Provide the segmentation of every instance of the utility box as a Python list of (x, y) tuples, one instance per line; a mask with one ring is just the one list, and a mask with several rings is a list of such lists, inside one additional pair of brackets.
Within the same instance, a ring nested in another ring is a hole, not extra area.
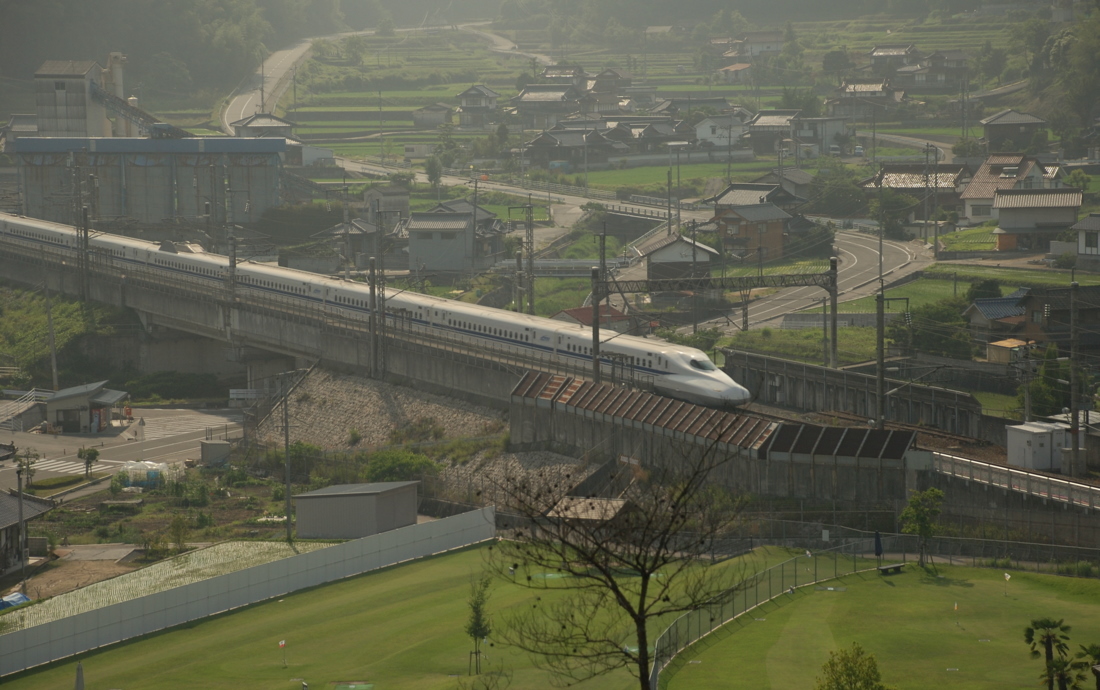
[(1062, 465), (1061, 460), (1062, 450), (1071, 440), (1068, 426), (1055, 423), (1031, 422), (1007, 427), (1007, 459), (1010, 466), (1031, 470), (1039, 470), (1049, 472), (1060, 472)]

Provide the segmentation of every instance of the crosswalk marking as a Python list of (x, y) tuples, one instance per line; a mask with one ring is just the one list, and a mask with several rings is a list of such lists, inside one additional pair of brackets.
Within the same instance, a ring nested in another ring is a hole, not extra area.
[[(57, 460), (42, 460), (35, 463), (33, 467), (35, 471), (46, 471), (55, 473), (72, 474), (83, 474), (85, 471), (85, 466), (83, 462), (79, 461)], [(98, 465), (119, 465), (124, 464), (120, 461), (100, 460), (92, 466), (94, 471)]]

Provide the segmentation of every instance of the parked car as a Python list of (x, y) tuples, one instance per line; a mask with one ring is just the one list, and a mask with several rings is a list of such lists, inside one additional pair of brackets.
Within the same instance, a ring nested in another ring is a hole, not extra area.
[(864, 156), (864, 149), (862, 145), (858, 145), (854, 147), (854, 155), (858, 157)]
[(832, 156), (840, 156), (842, 153), (841, 149), (839, 145), (834, 144), (829, 146), (829, 154)]

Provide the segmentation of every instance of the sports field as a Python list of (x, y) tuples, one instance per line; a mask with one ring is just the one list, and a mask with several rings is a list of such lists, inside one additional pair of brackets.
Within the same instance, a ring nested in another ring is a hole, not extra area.
[[(852, 576), (831, 584), (845, 591), (802, 590), (779, 605), (768, 604), (710, 637), (686, 655), (669, 688), (807, 688), (831, 649), (857, 641), (877, 656), (885, 679), (903, 690), (941, 686), (981, 689), (1034, 687), (1040, 665), (1028, 658), (1021, 631), (1033, 617), (1065, 617), (1073, 627), (1073, 644), (1100, 642), (1100, 581), (1014, 573), (1005, 598), (1002, 571), (940, 567), (940, 578), (912, 572), (886, 579), (876, 575)], [(487, 549), (477, 547), (364, 575), (80, 656), (88, 688), (174, 689), (179, 688), (298, 688), (302, 678), (314, 688), (332, 688), (335, 681), (367, 681), (376, 689), (453, 690), (465, 679), (470, 642), (464, 633), (470, 580), (483, 572)], [(551, 687), (550, 678), (520, 652), (492, 645), (486, 648), (491, 668), (502, 664), (513, 673), (511, 689), (532, 690)], [(70, 687), (77, 659), (3, 679), (12, 690)], [(488, 607), (497, 627), (511, 608), (530, 605), (535, 595), (552, 596), (496, 581)], [(626, 690), (637, 686), (625, 670), (573, 686), (582, 689)], [(760, 549), (750, 557), (756, 569), (790, 557), (780, 549)], [(286, 667), (278, 641), (286, 639)]]
[(701, 642), (681, 657), (667, 687), (671, 690), (754, 690), (811, 688), (830, 651), (857, 643), (876, 656), (883, 681), (902, 690), (949, 688), (956, 690), (1002, 690), (1006, 688), (1037, 688), (1042, 663), (1031, 658), (1022, 632), (1033, 618), (1062, 618), (1072, 626), (1070, 648), (1075, 653), (1081, 644), (1100, 643), (1100, 581), (1013, 572), (1007, 586), (1001, 570), (938, 566), (938, 574), (924, 574), (911, 564), (904, 574), (885, 577), (875, 574), (852, 575), (834, 583), (834, 591), (806, 587), (777, 604), (768, 604)]

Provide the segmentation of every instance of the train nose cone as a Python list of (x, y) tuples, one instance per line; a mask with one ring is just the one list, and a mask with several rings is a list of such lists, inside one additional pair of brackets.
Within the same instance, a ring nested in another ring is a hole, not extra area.
[(740, 385), (735, 383), (727, 389), (722, 397), (725, 403), (731, 405), (739, 405), (747, 403), (751, 400), (751, 394), (747, 389)]

